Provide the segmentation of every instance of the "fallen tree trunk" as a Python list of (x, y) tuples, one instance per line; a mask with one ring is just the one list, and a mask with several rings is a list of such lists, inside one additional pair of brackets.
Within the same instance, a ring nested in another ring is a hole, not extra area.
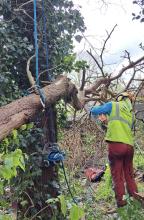
[[(42, 111), (43, 107), (40, 100), (40, 96), (36, 94), (31, 94), (31, 95), (24, 97), (12, 102), (9, 104), (0, 108), (0, 140), (1, 140), (11, 133), (12, 130), (15, 129), (19, 128), (20, 126), (33, 120), (33, 119), (38, 113), (38, 112)], [(53, 83), (43, 88), (43, 92), (45, 96), (45, 103), (46, 107), (54, 103), (55, 103), (62, 98), (64, 98), (68, 99), (77, 110), (81, 108), (80, 102), (79, 101), (77, 97), (77, 90), (74, 84), (72, 84), (68, 78), (63, 76), (61, 76)]]
[[(9, 104), (0, 108), (0, 140), (1, 140), (11, 133), (12, 130), (18, 128), (22, 125), (27, 123), (33, 121), (35, 116), (41, 111), (43, 110), (43, 107), (40, 100), (40, 96), (37, 94), (31, 94), (31, 95), (24, 97), (12, 102)], [(88, 101), (93, 100), (93, 97), (87, 98), (85, 97), (85, 93), (87, 93), (87, 89), (83, 91), (78, 92), (75, 85), (65, 76), (59, 76), (53, 83), (43, 88), (43, 92), (45, 96), (45, 103), (46, 107), (50, 106), (50, 105), (55, 103), (62, 98), (63, 98), (73, 106), (76, 110), (80, 110), (84, 105), (84, 103)], [(96, 86), (96, 83), (93, 85)], [(95, 97), (94, 100), (96, 100)]]

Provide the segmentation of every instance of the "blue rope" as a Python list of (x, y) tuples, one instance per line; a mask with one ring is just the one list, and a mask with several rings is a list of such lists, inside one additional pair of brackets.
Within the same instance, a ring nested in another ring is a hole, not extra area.
[(39, 85), (39, 77), (38, 62), (38, 40), (37, 25), (37, 0), (35, 0), (33, 1), (34, 7), (34, 33), (35, 47), (36, 62), (36, 84)]
[(71, 190), (70, 185), (69, 185), (66, 173), (64, 165), (63, 160), (61, 160), (62, 169), (63, 169), (64, 176), (68, 189), (69, 192), (74, 203), (77, 205), (78, 203), (74, 197)]
[(58, 145), (56, 144), (54, 144), (52, 148), (52, 150), (48, 155), (47, 159), (51, 165), (53, 165), (57, 162), (61, 162), (61, 164), (64, 176), (68, 189), (69, 192), (74, 203), (77, 204), (78, 204), (72, 193), (71, 189), (68, 182), (66, 173), (64, 164), (63, 162), (65, 158), (65, 153), (61, 151), (58, 149)]
[(51, 79), (49, 75), (48, 68), (48, 55), (49, 57), (48, 48), (47, 41), (47, 37), (46, 33), (47, 33), (46, 23), (46, 19), (44, 5), (45, 7), (44, 3), (44, 0), (42, 0), (42, 10), (43, 24), (44, 24), (43, 29), (44, 41), (44, 45), (46, 53), (46, 62), (47, 74), (47, 78), (49, 82)]
[(63, 161), (65, 158), (65, 154), (62, 152), (58, 150), (56, 152), (55, 150), (51, 152), (48, 156), (48, 161), (51, 162), (56, 162)]
[(38, 39), (37, 24), (37, 0), (35, 0), (33, 1), (34, 7), (34, 32), (35, 48), (36, 64), (36, 83), (35, 87), (36, 86), (40, 96), (40, 100), (42, 104), (43, 108), (45, 108), (45, 102), (46, 98), (44, 93), (42, 89), (40, 89), (39, 82), (39, 61), (38, 57), (39, 59), (38, 43)]

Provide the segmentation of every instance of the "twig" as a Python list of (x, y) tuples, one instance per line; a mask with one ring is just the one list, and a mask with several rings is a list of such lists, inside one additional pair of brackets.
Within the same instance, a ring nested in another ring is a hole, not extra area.
[(136, 70), (134, 66), (133, 73), (133, 74), (126, 87), (125, 88), (126, 91), (130, 86), (135, 76), (136, 72)]
[(21, 8), (28, 4), (32, 3), (33, 1), (34, 0), (30, 0), (20, 5), (19, 8)]
[(29, 212), (30, 208), (33, 208), (34, 206), (33, 200), (31, 198), (27, 192), (24, 192), (27, 196), (29, 198), (31, 205), (31, 207), (30, 205), (24, 214), (24, 216), (25, 218), (28, 212)]
[(93, 52), (91, 52), (87, 50), (87, 52), (93, 59), (95, 61), (101, 72), (103, 77), (105, 77), (105, 75), (103, 69), (97, 60), (92, 53)]
[(105, 49), (106, 45), (106, 44), (110, 38), (112, 34), (117, 26), (117, 24), (116, 24), (108, 35), (105, 41), (104, 42), (101, 52), (100, 57), (102, 65), (102, 70), (104, 66), (103, 57), (103, 53)]
[(49, 205), (48, 205), (43, 208), (33, 216), (30, 220), (36, 219), (34, 218), (42, 212), (49, 207), (51, 206)]

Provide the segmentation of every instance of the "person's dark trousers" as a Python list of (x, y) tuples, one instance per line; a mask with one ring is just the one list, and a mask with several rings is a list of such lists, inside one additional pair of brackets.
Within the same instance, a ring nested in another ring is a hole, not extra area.
[(114, 187), (115, 195), (117, 203), (117, 206), (120, 207), (126, 205), (126, 201), (122, 198), (125, 194), (125, 182), (126, 184), (127, 192), (128, 192), (130, 196), (136, 197), (135, 193), (137, 192), (137, 188), (133, 175), (133, 159), (134, 151), (133, 146), (128, 145), (128, 144), (113, 142), (108, 142), (108, 156), (110, 164), (111, 171)]

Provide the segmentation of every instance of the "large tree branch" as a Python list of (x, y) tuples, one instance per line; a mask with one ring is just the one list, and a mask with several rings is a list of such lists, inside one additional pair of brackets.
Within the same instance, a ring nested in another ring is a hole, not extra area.
[(98, 79), (95, 83), (94, 82), (92, 86), (86, 89), (85, 90), (85, 94), (87, 95), (88, 94), (95, 93), (96, 89), (98, 89), (102, 84), (106, 84), (104, 85), (109, 84), (110, 80), (109, 78), (102, 78)]
[[(142, 61), (144, 60), (144, 56), (138, 59), (134, 62), (132, 62), (126, 66), (121, 69), (118, 74), (114, 77), (102, 77), (97, 80), (93, 83), (91, 87), (85, 89), (85, 92), (86, 96), (88, 94), (95, 93), (98, 88), (102, 85), (103, 85), (103, 84), (107, 86), (113, 81), (121, 77), (122, 75), (125, 71), (134, 67)], [(133, 74), (132, 78), (132, 80), (134, 76)], [(131, 81), (130, 82), (131, 84)]]
[[(22, 125), (28, 122), (33, 120), (36, 115), (41, 111), (42, 111), (43, 107), (42, 107), (39, 95), (33, 94), (30, 95), (22, 98), (15, 101), (7, 105), (0, 108), (0, 140), (1, 140), (9, 134), (10, 134), (13, 129), (17, 129), (18, 128)], [(62, 98), (67, 98), (67, 99), (77, 110), (81, 109), (82, 106), (77, 97), (77, 90), (74, 84), (72, 84), (68, 78), (62, 76), (61, 78), (56, 80), (55, 82), (50, 85), (43, 88), (43, 91), (45, 95), (45, 103), (47, 107), (51, 104), (55, 103)]]

